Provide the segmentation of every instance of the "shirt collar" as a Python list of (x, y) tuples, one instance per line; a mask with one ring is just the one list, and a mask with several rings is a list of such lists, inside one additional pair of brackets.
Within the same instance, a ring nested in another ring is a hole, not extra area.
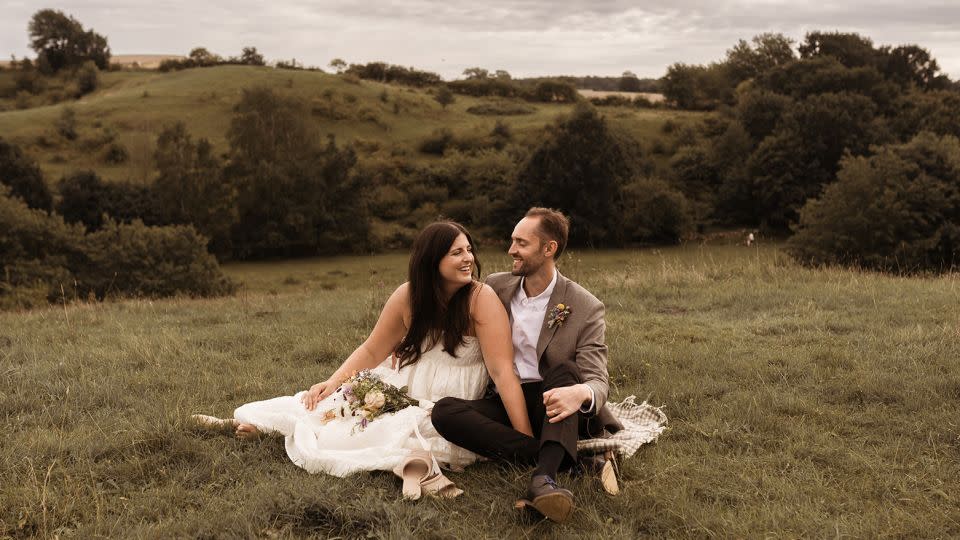
[(558, 278), (558, 273), (556, 269), (554, 269), (552, 280), (543, 292), (534, 297), (527, 297), (523, 287), (525, 279), (525, 275), (521, 279), (517, 295), (520, 299), (526, 299), (529, 301), (533, 301), (545, 299), (549, 299), (556, 285)]

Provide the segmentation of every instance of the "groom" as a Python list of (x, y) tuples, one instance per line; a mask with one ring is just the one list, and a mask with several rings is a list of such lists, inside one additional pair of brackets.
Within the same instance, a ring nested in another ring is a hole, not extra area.
[(604, 305), (585, 289), (557, 272), (556, 261), (567, 244), (569, 221), (561, 212), (544, 208), (531, 208), (514, 229), (509, 253), (513, 259), (512, 272), (489, 275), (487, 282), (499, 296), (510, 315), (515, 368), (521, 380), (534, 438), (513, 430), (500, 397), (495, 393), (477, 401), (443, 397), (433, 407), (432, 420), (438, 432), (449, 441), (484, 456), (536, 465), (528, 489), (526, 502), (550, 519), (560, 522), (570, 516), (574, 506), (571, 492), (557, 486), (557, 472), (576, 463), (578, 436), (590, 437), (622, 428), (605, 406), (608, 392), (607, 349), (604, 340)]

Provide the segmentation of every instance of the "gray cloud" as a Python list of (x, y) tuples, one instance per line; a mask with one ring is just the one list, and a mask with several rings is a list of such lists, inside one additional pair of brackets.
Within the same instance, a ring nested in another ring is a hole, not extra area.
[[(858, 31), (878, 44), (916, 43), (929, 49), (950, 76), (960, 78), (960, 32), (952, 23), (960, 19), (960, 4), (945, 0), (824, 2), (817, 5), (780, 0), (677, 0), (670, 2), (611, 0), (492, 0), (482, 3), (467, 0), (382, 2), (279, 0), (267, 3), (248, 0), (197, 2), (182, 0), (143, 1), (95, 0), (63, 0), (57, 6), (108, 37), (115, 53), (184, 53), (199, 44), (222, 54), (237, 54), (242, 46), (255, 45), (270, 59), (290, 59), (323, 66), (334, 56), (357, 62), (380, 60), (437, 71), (447, 78), (457, 77), (464, 68), (478, 65), (493, 69), (506, 69), (519, 76), (549, 74), (616, 74), (629, 69), (643, 76), (661, 76), (672, 62), (702, 63), (719, 59), (737, 41), (765, 31), (781, 32), (799, 41), (808, 30)], [(36, 7), (24, 1), (0, 1), (0, 53), (28, 54), (26, 24)]]

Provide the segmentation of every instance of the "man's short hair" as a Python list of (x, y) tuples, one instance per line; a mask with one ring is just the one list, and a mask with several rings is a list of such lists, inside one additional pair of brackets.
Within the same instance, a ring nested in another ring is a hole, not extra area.
[(526, 212), (525, 217), (534, 217), (539, 218), (539, 224), (537, 230), (538, 235), (542, 241), (547, 242), (551, 240), (556, 241), (557, 247), (554, 257), (554, 261), (558, 259), (562, 253), (568, 241), (569, 229), (569, 219), (560, 211), (548, 208), (540, 207), (532, 207)]

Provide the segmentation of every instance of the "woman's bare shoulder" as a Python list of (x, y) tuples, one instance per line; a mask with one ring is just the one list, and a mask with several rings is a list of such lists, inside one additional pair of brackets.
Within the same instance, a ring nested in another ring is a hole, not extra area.
[(504, 309), (499, 297), (493, 289), (488, 285), (484, 283), (476, 282), (471, 295), (471, 313), (475, 316), (483, 317), (483, 315), (493, 312), (498, 312)]

